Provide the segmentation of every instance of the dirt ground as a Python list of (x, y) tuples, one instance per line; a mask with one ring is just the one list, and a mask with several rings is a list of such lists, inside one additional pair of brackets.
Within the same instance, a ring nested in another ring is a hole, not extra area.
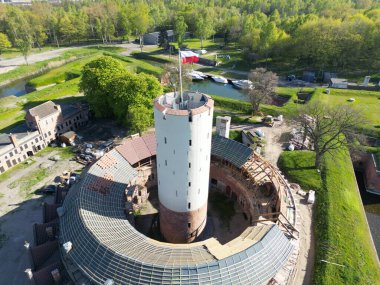
[[(304, 197), (294, 193), (295, 204), (298, 206), (299, 216), (297, 227), (300, 231), (299, 243), (300, 247), (299, 255), (296, 270), (296, 274), (293, 283), (295, 285), (307, 285), (311, 284), (314, 264), (315, 250), (315, 243), (314, 238), (312, 216), (313, 214), (311, 205), (307, 204)], [(274, 165), (276, 165), (281, 152), (288, 146), (289, 138), (289, 134), (292, 129), (290, 125), (285, 122), (279, 124), (277, 121), (274, 127), (268, 127), (260, 125), (231, 125), (231, 130), (243, 130), (256, 129), (260, 128), (264, 133), (265, 145), (264, 157)]]
[[(238, 236), (249, 226), (249, 222), (244, 218), (243, 212), (239, 206), (236, 202), (234, 204), (235, 214), (230, 218), (228, 226), (222, 223), (217, 212), (212, 208), (214, 208), (209, 199), (208, 210), (208, 225), (211, 236), (216, 238), (221, 244), (225, 244)], [(158, 197), (157, 188), (153, 189), (149, 189), (150, 196), (148, 201), (143, 207), (140, 215), (136, 219), (136, 227), (138, 231), (146, 235), (148, 235), (154, 217), (158, 212), (159, 202)]]
[(296, 285), (300, 284), (304, 285), (308, 285), (312, 283), (315, 253), (315, 239), (313, 231), (314, 226), (313, 219), (313, 206), (306, 203), (306, 197), (302, 196), (298, 194), (294, 194), (294, 198), (299, 211), (300, 217), (300, 222), (298, 228), (300, 231), (299, 243), (300, 249), (297, 265), (297, 272), (293, 284)]
[(81, 169), (83, 166), (73, 161), (63, 160), (55, 162), (48, 159), (55, 155), (57, 151), (43, 154), (40, 158), (36, 156), (33, 158), (36, 162), (26, 168), (13, 172), (10, 178), (0, 183), (0, 257), (6, 257), (6, 262), (0, 262), (0, 284), (9, 284), (26, 285), (31, 283), (26, 277), (25, 269), (30, 268), (30, 262), (28, 252), (23, 245), (26, 240), (33, 246), (32, 224), (42, 222), (42, 202), (53, 203), (53, 196), (33, 195), (29, 200), (20, 190), (18, 185), (12, 189), (8, 186), (14, 182), (28, 175), (39, 168), (43, 164), (51, 164), (48, 175), (28, 191), (30, 193), (46, 185), (51, 183), (65, 170), (74, 170)]
[(282, 151), (288, 146), (289, 138), (289, 134), (292, 128), (284, 121), (282, 122), (276, 122), (274, 127), (270, 127), (259, 124), (251, 125), (239, 125), (235, 124), (231, 125), (231, 130), (253, 130), (260, 129), (264, 132), (265, 148), (264, 153), (264, 157), (274, 165), (276, 165), (279, 157)]

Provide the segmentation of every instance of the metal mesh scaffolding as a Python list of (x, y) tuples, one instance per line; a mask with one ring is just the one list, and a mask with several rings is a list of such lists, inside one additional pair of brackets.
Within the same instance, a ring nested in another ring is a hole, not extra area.
[[(81, 181), (71, 189), (64, 203), (65, 213), (60, 219), (60, 244), (70, 241), (73, 245), (72, 250), (67, 254), (62, 251), (63, 261), (74, 279), (80, 274), (76, 282), (87, 279), (86, 283), (104, 284), (107, 279), (111, 279), (117, 284), (261, 284), (269, 280), (283, 265), (291, 253), (293, 246), (276, 225), (268, 225), (263, 228), (257, 227), (246, 236), (241, 238), (244, 243), (249, 238), (253, 239), (242, 249), (232, 251), (232, 246), (237, 247), (238, 241), (229, 245), (221, 245), (214, 239), (196, 243), (176, 245), (155, 241), (139, 233), (126, 219), (124, 211), (124, 190), (137, 174), (125, 158), (116, 149), (108, 152), (108, 157), (112, 157), (112, 162), (105, 167), (103, 163), (96, 163), (83, 175)], [(223, 157), (239, 167), (245, 163), (252, 151), (243, 145), (223, 138), (213, 138), (213, 154)], [(225, 250), (232, 252), (222, 258), (216, 252)], [(98, 185), (95, 192), (93, 185)], [(104, 191), (101, 187), (108, 187)]]

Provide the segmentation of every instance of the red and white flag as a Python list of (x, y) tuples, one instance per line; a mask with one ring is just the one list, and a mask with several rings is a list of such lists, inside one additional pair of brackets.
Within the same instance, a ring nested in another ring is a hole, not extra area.
[(180, 51), (181, 60), (183, 64), (190, 63), (195, 63), (199, 61), (199, 55), (191, 51)]

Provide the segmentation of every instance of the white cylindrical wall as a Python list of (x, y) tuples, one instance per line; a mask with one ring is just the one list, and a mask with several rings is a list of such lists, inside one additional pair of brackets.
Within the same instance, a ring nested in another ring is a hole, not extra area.
[(157, 162), (158, 190), (160, 203), (170, 210), (177, 212), (187, 212), (196, 210), (207, 204), (208, 194), (211, 148), (213, 110), (212, 105), (211, 108), (207, 108), (201, 113), (192, 116), (191, 121), (189, 120), (189, 116), (164, 113), (155, 107), (154, 113), (157, 145)]

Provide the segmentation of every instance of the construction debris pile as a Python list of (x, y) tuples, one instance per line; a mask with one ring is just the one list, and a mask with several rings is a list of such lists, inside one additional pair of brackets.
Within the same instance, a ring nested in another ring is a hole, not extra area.
[(130, 215), (138, 213), (141, 209), (142, 206), (148, 201), (149, 195), (148, 190), (147, 192), (147, 187), (139, 185), (132, 185), (134, 186), (127, 187), (125, 191), (125, 195), (126, 199), (125, 208), (126, 213)]
[(289, 146), (288, 149), (291, 150), (305, 150), (309, 149), (311, 150), (313, 149), (313, 145), (310, 139), (307, 135), (302, 127), (298, 128), (293, 128), (293, 129), (290, 134), (291, 134), (291, 138), (289, 142)]

